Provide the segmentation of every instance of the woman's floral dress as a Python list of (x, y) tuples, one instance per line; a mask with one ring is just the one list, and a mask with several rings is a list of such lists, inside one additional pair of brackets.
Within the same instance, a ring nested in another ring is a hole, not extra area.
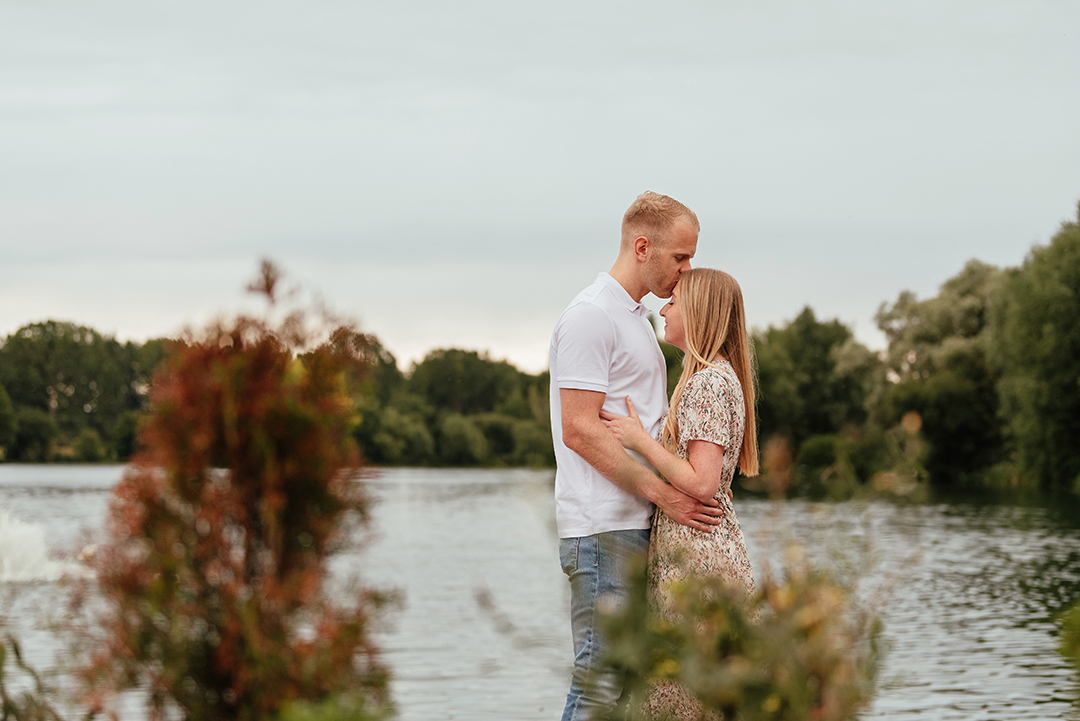
[[(673, 616), (668, 598), (669, 585), (689, 576), (720, 576), (745, 587), (748, 594), (755, 592), (754, 579), (741, 528), (728, 495), (742, 444), (745, 426), (745, 407), (741, 385), (730, 363), (725, 360), (694, 374), (687, 383), (677, 408), (679, 430), (676, 449), (678, 457), (686, 459), (689, 440), (703, 440), (723, 446), (724, 454), (720, 485), (715, 497), (723, 512), (720, 525), (712, 532), (703, 532), (679, 524), (658, 509), (654, 514), (649, 555), (648, 587), (650, 607), (662, 618)], [(645, 712), (653, 718), (697, 719), (701, 717), (701, 705), (689, 690), (675, 682), (662, 682), (651, 686), (645, 702)]]

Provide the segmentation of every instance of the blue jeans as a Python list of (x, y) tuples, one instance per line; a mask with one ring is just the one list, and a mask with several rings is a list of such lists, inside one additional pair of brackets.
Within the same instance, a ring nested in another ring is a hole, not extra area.
[(571, 620), (575, 654), (573, 674), (562, 721), (584, 721), (601, 717), (615, 707), (622, 691), (623, 681), (617, 672), (600, 668), (605, 646), (598, 624), (599, 607), (618, 606), (629, 596), (629, 585), (625, 576), (627, 561), (647, 554), (650, 530), (625, 530), (560, 540), (560, 560), (571, 586)]

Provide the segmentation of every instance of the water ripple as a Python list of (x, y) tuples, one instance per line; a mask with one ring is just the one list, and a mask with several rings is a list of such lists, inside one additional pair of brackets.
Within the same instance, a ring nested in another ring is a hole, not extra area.
[[(892, 721), (1074, 718), (1079, 692), (1076, 673), (1057, 653), (1057, 614), (1080, 596), (1080, 516), (1053, 503), (1019, 505), (954, 502), (920, 506), (792, 501), (778, 506), (736, 495), (736, 506), (755, 567), (760, 574), (781, 537), (797, 537), (823, 559), (857, 564), (862, 548), (877, 560), (867, 576), (870, 583), (895, 582), (884, 609), (886, 652), (878, 696), (862, 717)], [(539, 721), (559, 716), (567, 690), (571, 659), (567, 582), (559, 567), (550, 471), (402, 469), (382, 472), (364, 481), (376, 502), (370, 533), (333, 564), (338, 577), (404, 592), (403, 606), (388, 616), (378, 637), (393, 675), (393, 692), (403, 721), (436, 721), (447, 719)], [(120, 478), (121, 467), (0, 466), (0, 505), (23, 522), (40, 527), (54, 554), (100, 526), (111, 486)], [(51, 586), (30, 588), (18, 607), (7, 606), (14, 617), (46, 605), (55, 595)], [(42, 649), (49, 645), (42, 634), (29, 633)]]

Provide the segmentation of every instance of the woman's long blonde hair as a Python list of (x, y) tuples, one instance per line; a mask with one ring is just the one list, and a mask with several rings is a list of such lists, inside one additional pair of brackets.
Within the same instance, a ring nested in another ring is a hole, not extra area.
[(681, 274), (678, 286), (680, 310), (683, 324), (686, 349), (681, 376), (671, 398), (669, 411), (660, 442), (674, 454), (678, 435), (677, 407), (687, 383), (694, 373), (711, 366), (721, 357), (729, 360), (742, 387), (745, 409), (745, 429), (737, 463), (744, 476), (756, 476), (759, 472), (758, 450), (755, 411), (755, 390), (756, 372), (752, 348), (747, 331), (742, 293), (739, 284), (730, 274), (715, 269), (697, 268)]

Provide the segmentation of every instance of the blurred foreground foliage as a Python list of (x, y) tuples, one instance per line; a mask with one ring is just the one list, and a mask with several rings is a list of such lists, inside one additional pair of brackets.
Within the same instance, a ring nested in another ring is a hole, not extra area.
[[(262, 721), (283, 713), (285, 718), (324, 718), (326, 704), (349, 711), (338, 718), (377, 719), (389, 714), (385, 674), (371, 640), (371, 622), (387, 597), (359, 588), (331, 588), (328, 565), (333, 554), (357, 535), (367, 518), (368, 502), (357, 479), (361, 460), (352, 433), (357, 417), (350, 381), (362, 378), (371, 361), (372, 339), (332, 320), (288, 311), (280, 319), (241, 317), (214, 325), (175, 344), (158, 369), (150, 396), (152, 409), (140, 426), (139, 450), (114, 491), (102, 539), (89, 561), (95, 579), (73, 582), (71, 637), (79, 670), (80, 703), (92, 713), (115, 713), (118, 696), (129, 689), (143, 689), (148, 719)], [(257, 288), (266, 294), (273, 314), (277, 271), (267, 264)]]
[[(21, 645), (15, 638), (6, 635), (0, 639), (0, 721), (62, 721), (63, 717), (51, 700), (51, 689), (47, 688), (40, 674), (24, 661)], [(21, 681), (28, 682), (28, 687), (20, 691), (16, 691), (8, 687), (13, 675), (22, 675)]]
[(676, 683), (699, 699), (699, 719), (743, 719), (747, 721), (853, 720), (873, 696), (879, 661), (880, 623), (874, 603), (860, 598), (853, 579), (844, 579), (809, 562), (797, 544), (787, 547), (780, 577), (766, 571), (758, 591), (748, 599), (742, 586), (733, 587), (720, 577), (692, 577), (672, 589), (673, 617), (667, 620), (654, 613), (646, 600), (645, 573), (641, 570), (632, 576), (638, 581), (630, 602), (602, 619), (609, 639), (608, 663), (627, 674), (630, 694), (629, 719), (657, 719), (642, 703), (652, 685)]
[[(630, 593), (623, 605), (602, 608), (601, 622), (608, 642), (602, 670), (615, 669), (626, 679), (624, 701), (607, 718), (634, 721), (663, 721), (740, 719), (744, 721), (855, 721), (875, 695), (882, 651), (881, 613), (899, 569), (886, 576), (873, 572), (877, 559), (869, 525), (859, 534), (845, 533), (842, 545), (824, 544), (812, 559), (807, 546), (796, 539), (781, 503), (793, 474), (791, 446), (778, 438), (766, 445), (762, 458), (762, 487), (774, 501), (759, 552), (759, 579), (753, 592), (721, 575), (700, 576), (689, 573), (665, 588), (662, 613), (650, 598), (644, 558), (630, 572)], [(918, 484), (871, 491), (870, 496), (907, 496), (917, 491)]]
[(1061, 634), (1059, 642), (1059, 651), (1067, 658), (1080, 670), (1080, 601), (1061, 614)]

